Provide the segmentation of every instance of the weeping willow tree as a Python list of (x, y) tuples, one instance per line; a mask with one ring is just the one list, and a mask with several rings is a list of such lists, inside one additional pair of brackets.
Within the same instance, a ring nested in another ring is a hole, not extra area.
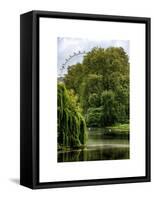
[(79, 105), (76, 102), (75, 98), (72, 94), (72, 93), (68, 91), (63, 83), (58, 83), (58, 96), (57, 94), (58, 100), (58, 108), (57, 112), (58, 116), (58, 146), (59, 148), (63, 148), (67, 147), (74, 148), (84, 146), (86, 143), (87, 138), (86, 129), (86, 124), (84, 119), (80, 111)]

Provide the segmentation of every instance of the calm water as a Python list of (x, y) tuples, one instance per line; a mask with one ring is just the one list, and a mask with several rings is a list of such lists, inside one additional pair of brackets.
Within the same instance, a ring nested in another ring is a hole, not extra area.
[(104, 137), (104, 135), (105, 129), (99, 129), (93, 129), (89, 130), (88, 137), (87, 147), (85, 149), (81, 149), (64, 151), (59, 151), (58, 154), (58, 162), (66, 162), (83, 161), (87, 161), (106, 160), (129, 159), (129, 140), (127, 139), (114, 139), (111, 137)]

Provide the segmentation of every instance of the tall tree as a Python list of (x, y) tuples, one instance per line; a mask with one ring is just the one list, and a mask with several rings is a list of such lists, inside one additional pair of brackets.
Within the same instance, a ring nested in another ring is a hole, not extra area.
[[(112, 47), (105, 49), (96, 47), (91, 50), (88, 54), (84, 56), (83, 62), (69, 67), (68, 72), (64, 79), (65, 84), (67, 89), (73, 89), (78, 96), (78, 100), (82, 107), (83, 112), (86, 117), (89, 127), (90, 123), (96, 125), (100, 126), (100, 123), (105, 126), (105, 125), (118, 122), (123, 123), (128, 122), (129, 118), (129, 58), (123, 48), (119, 47)], [(95, 115), (100, 117), (100, 120), (96, 119)], [(92, 119), (96, 121), (93, 123)], [(109, 113), (109, 107), (111, 111)], [(106, 120), (104, 119), (106, 115)]]

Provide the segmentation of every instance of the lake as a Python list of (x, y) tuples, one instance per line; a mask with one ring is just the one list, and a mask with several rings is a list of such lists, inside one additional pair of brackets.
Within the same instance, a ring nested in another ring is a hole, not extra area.
[(63, 151), (58, 151), (58, 162), (65, 162), (86, 161), (107, 160), (114, 160), (129, 159), (129, 155), (130, 151), (129, 146), (129, 138), (127, 137), (122, 137), (125, 135), (129, 135), (128, 132), (123, 134), (122, 132), (118, 133), (117, 134), (115, 130), (114, 133), (110, 130), (102, 128), (89, 128), (88, 133), (88, 139), (86, 148), (82, 149), (67, 150)]

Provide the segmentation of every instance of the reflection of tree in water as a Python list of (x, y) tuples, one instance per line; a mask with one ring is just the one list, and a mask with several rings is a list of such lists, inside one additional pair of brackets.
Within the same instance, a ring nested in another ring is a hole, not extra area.
[(111, 148), (112, 147), (105, 147), (107, 148), (87, 149), (74, 151), (62, 152), (58, 154), (58, 162), (65, 162), (82, 161), (86, 161), (103, 160), (112, 160), (129, 159), (129, 147), (124, 147), (120, 148), (115, 147)]
[(58, 162), (68, 162), (79, 161), (80, 160), (79, 155), (80, 157), (81, 150), (76, 150), (78, 151), (70, 151), (62, 152), (58, 153)]

